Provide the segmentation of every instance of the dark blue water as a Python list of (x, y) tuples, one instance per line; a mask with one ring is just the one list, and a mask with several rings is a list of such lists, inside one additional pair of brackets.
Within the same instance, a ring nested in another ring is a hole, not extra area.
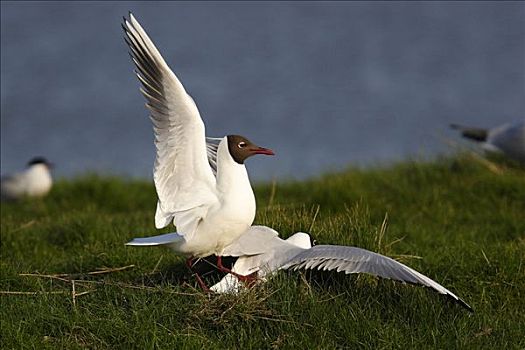
[(291, 177), (302, 178), (352, 165), (375, 165), (402, 159), (433, 155), (449, 151), (442, 138), (455, 136), (446, 126), (451, 122), (492, 126), (511, 120), (521, 119), (525, 114), (525, 2), (420, 2), (242, 3), (99, 2), (41, 3), (1, 2), (1, 173), (20, 169), (33, 155), (44, 155), (57, 164), (56, 175), (71, 176), (88, 170), (150, 178), (154, 155), (152, 131), (124, 41), (120, 22), (130, 9), (147, 30), (173, 69), (196, 100), (210, 136), (238, 133), (276, 151), (278, 156), (253, 158), (247, 163), (252, 177), (260, 180)]

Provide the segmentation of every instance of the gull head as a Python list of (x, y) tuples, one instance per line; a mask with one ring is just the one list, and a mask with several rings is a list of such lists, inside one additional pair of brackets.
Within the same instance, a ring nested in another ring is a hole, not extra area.
[(50, 169), (54, 167), (54, 165), (45, 158), (38, 156), (40, 157), (35, 157), (30, 160), (27, 164), (27, 166), (28, 168), (33, 166), (40, 165), (45, 166), (45, 167)]
[(246, 138), (242, 136), (238, 135), (227, 135), (228, 145), (228, 149), (230, 154), (235, 161), (240, 164), (243, 164), (245, 160), (251, 156), (258, 154), (269, 155), (274, 155), (274, 152), (272, 150), (258, 146)]

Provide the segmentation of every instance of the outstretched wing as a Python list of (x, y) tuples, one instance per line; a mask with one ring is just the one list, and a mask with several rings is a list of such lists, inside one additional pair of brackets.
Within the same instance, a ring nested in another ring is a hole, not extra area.
[[(156, 157), (154, 168), (154, 181), (159, 200), (156, 215), (156, 228), (166, 227), (173, 218), (177, 227), (177, 213), (190, 210), (199, 207), (206, 207), (217, 200), (215, 189), (215, 178), (208, 162), (204, 124), (194, 101), (186, 92), (182, 84), (168, 66), (155, 46), (137, 20), (130, 13), (130, 20), (124, 19), (123, 26), (132, 59), (136, 67), (136, 74), (142, 85), (141, 91), (147, 101), (146, 105), (150, 111), (155, 137)], [(189, 234), (184, 227), (178, 227), (178, 231), (183, 235)]]
[(334, 270), (348, 274), (353, 273), (368, 273), (379, 277), (426, 286), (442, 294), (448, 295), (467, 309), (472, 310), (470, 306), (454, 294), (436, 282), (409, 267), (390, 258), (367, 250), (355, 247), (324, 245), (319, 245), (303, 251), (289, 260), (281, 268), (294, 270), (303, 269)]

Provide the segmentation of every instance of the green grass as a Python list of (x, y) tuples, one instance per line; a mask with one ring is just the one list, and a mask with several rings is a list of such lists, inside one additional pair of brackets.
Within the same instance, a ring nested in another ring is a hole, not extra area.
[[(157, 234), (153, 221), (156, 199), (154, 188), (149, 182), (90, 176), (59, 182), (45, 200), (1, 205), (1, 347), (5, 349), (44, 348), (142, 349), (247, 348), (370, 348), (454, 348), (525, 349), (525, 170), (505, 167), (503, 174), (495, 174), (479, 163), (458, 157), (428, 163), (406, 162), (386, 168), (347, 171), (301, 182), (286, 181), (256, 186), (258, 210), (256, 223), (276, 228), (284, 238), (299, 230), (311, 232), (319, 244), (356, 245), (394, 257), (441, 283), (468, 302), (476, 311), (472, 314), (446, 298), (426, 289), (379, 279), (364, 275), (281, 273), (268, 283), (238, 295), (207, 296), (199, 291), (182, 258), (165, 249), (126, 247), (123, 243), (136, 236)], [(126, 269), (102, 274), (88, 274), (103, 268), (130, 266)], [(45, 275), (67, 274), (60, 277), (20, 276), (27, 273)], [(77, 293), (89, 292), (72, 298), (72, 279)], [(386, 232), (381, 229), (385, 216), (388, 223)], [(37, 292), (33, 294), (6, 294), (12, 292)]]

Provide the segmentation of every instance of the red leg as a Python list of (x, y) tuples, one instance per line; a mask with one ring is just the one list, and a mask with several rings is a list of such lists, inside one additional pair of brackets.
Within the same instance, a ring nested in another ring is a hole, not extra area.
[(206, 293), (210, 293), (211, 291), (204, 282), (200, 276), (196, 273), (195, 272), (195, 276), (197, 281), (199, 285), (203, 290)]
[(199, 274), (193, 271), (193, 262), (194, 258), (193, 257), (189, 257), (186, 261), (186, 264), (190, 271), (194, 274), (199, 285), (203, 290), (203, 291), (208, 293), (211, 291), (210, 290), (199, 275)]
[(191, 257), (189, 257), (186, 261), (186, 265), (191, 271), (192, 269), (192, 264), (194, 259), (192, 255)]
[(244, 276), (232, 271), (232, 270), (227, 268), (222, 265), (222, 257), (218, 255), (217, 260), (217, 268), (222, 272), (228, 273), (233, 275), (239, 279), (239, 280), (248, 284), (248, 286), (251, 286), (256, 279), (256, 277), (257, 273), (255, 272), (249, 275)]

